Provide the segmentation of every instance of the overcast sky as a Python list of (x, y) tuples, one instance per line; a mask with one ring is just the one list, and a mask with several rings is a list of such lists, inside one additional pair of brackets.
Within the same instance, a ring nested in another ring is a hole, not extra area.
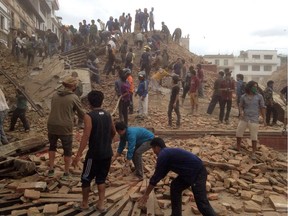
[(238, 55), (240, 50), (278, 50), (278, 54), (288, 54), (288, 23), (287, 0), (276, 0), (272, 1), (266, 0), (205, 0), (198, 1), (180, 0), (171, 1), (157, 0), (91, 0), (59, 0), (60, 10), (56, 12), (56, 16), (62, 16), (62, 24), (71, 24), (78, 29), (78, 23), (85, 18), (89, 24), (91, 19), (97, 20), (99, 18), (106, 23), (110, 15), (118, 19), (123, 12), (131, 14), (134, 24), (135, 10), (140, 8), (143, 12), (144, 7), (149, 10), (154, 6), (155, 28), (161, 30), (161, 21), (164, 21), (172, 34), (175, 28), (180, 27), (182, 30), (182, 36), (190, 35), (190, 51), (198, 55), (213, 54), (231, 54)]

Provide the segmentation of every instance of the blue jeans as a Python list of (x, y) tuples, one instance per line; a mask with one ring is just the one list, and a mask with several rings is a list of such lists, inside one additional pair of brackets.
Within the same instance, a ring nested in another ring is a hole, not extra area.
[(5, 109), (4, 111), (0, 111), (0, 145), (3, 144), (7, 144), (8, 142), (3, 126), (5, 118), (7, 114), (7, 112)]

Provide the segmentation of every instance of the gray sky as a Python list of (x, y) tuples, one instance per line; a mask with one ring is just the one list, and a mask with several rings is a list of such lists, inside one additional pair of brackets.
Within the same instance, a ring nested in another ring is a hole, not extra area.
[(99, 18), (106, 23), (110, 15), (118, 19), (123, 12), (130, 13), (133, 20), (135, 15), (135, 10), (140, 8), (143, 12), (144, 7), (149, 10), (154, 6), (155, 28), (160, 30), (162, 20), (167, 25), (171, 33), (179, 26), (182, 30), (182, 36), (190, 35), (190, 51), (198, 55), (213, 54), (231, 54), (238, 55), (240, 50), (278, 50), (278, 54), (288, 54), (288, 25), (287, 0), (276, 0), (272, 1), (264, 0), (205, 0), (199, 1), (179, 0), (175, 1), (153, 0), (109, 0), (59, 0), (60, 10), (56, 12), (56, 16), (62, 16), (62, 24), (72, 24), (78, 29), (78, 23), (84, 19), (89, 23), (92, 18), (96, 20)]

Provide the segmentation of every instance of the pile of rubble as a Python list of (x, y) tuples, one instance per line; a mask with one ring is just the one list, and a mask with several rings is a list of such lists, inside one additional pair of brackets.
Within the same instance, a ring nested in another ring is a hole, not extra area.
[[(230, 149), (231, 145), (235, 140), (228, 137), (205, 136), (201, 138), (175, 140), (166, 137), (167, 146), (180, 147), (192, 152), (201, 158), (206, 166), (209, 173), (206, 188), (210, 200), (218, 215), (228, 215), (257, 213), (257, 215), (284, 215), (287, 210), (287, 155), (261, 145), (256, 153), (256, 162), (251, 159), (249, 155), (251, 149), (249, 141), (245, 140), (240, 152)], [(48, 157), (48, 151), (41, 151), (36, 154), (21, 156), (36, 164), (37, 173), (17, 180), (5, 179), (0, 181), (0, 191), (1, 203), (0, 214), (23, 215), (21, 214), (34, 215), (50, 214), (59, 215), (99, 215), (97, 211), (92, 208), (84, 214), (73, 208), (74, 204), (80, 202), (82, 198), (80, 177), (82, 164), (78, 167), (71, 169), (72, 177), (68, 180), (62, 180), (64, 160), (62, 156), (63, 152), (60, 147), (57, 151), (55, 164), (57, 164), (54, 178), (46, 177)], [(131, 215), (140, 215), (145, 212), (152, 215), (167, 215), (170, 211), (170, 181), (177, 176), (173, 173), (170, 173), (158, 183), (155, 192), (151, 194), (147, 204), (147, 209), (138, 209), (137, 200), (146, 188), (154, 171), (156, 158), (152, 151), (144, 153), (144, 167), (146, 178), (142, 181), (136, 181), (131, 172), (128, 176), (123, 174), (124, 157), (120, 157), (112, 164), (107, 182), (106, 198), (108, 211), (105, 215)], [(188, 188), (183, 194), (183, 215), (199, 214), (191, 192)], [(90, 206), (95, 205), (97, 198), (97, 189), (93, 184), (89, 200)], [(73, 152), (77, 151), (79, 140), (75, 142)], [(80, 135), (76, 133), (75, 137), (79, 139)], [(117, 141), (112, 147), (116, 149)]]
[[(205, 93), (208, 97), (200, 100), (198, 115), (188, 115), (190, 107), (188, 97), (181, 107), (181, 127), (176, 129), (168, 126), (167, 121), (167, 110), (170, 94), (162, 95), (151, 92), (149, 96), (149, 117), (142, 120), (135, 118), (137, 113), (129, 115), (129, 125), (135, 125), (155, 129), (156, 135), (162, 136), (171, 147), (181, 147), (198, 155), (205, 163), (209, 172), (207, 184), (208, 197), (216, 211), (220, 215), (232, 215), (236, 214), (255, 215), (286, 215), (287, 209), (287, 154), (275, 151), (263, 145), (258, 146), (256, 161), (251, 160), (250, 156), (251, 146), (248, 140), (244, 141), (242, 150), (239, 152), (229, 148), (235, 141), (234, 136), (238, 121), (238, 111), (234, 103), (229, 125), (218, 124), (218, 107), (211, 116), (205, 115), (212, 91), (214, 81), (217, 75), (210, 71), (205, 71)], [(63, 173), (63, 150), (58, 147), (55, 161), (56, 167), (55, 177), (49, 179), (46, 175), (48, 162), (48, 147), (46, 123), (49, 112), (49, 99), (57, 89), (63, 77), (75, 70), (79, 73), (86, 72), (77, 68), (85, 58), (84, 46), (79, 55), (72, 52), (63, 54), (60, 59), (56, 56), (50, 59), (40, 59), (36, 69), (26, 67), (25, 62), (16, 63), (9, 50), (0, 48), (0, 68), (18, 82), (27, 86), (27, 91), (33, 100), (43, 109), (45, 116), (41, 117), (31, 108), (27, 115), (32, 127), (30, 133), (21, 133), (16, 127), (16, 132), (7, 133), (11, 143), (0, 147), (0, 194), (1, 200), (0, 215), (44, 215), (48, 214), (61, 215), (101, 215), (92, 208), (84, 213), (74, 209), (73, 205), (82, 200), (80, 176), (82, 166), (71, 170), (72, 176), (68, 181), (64, 181), (60, 178)], [(156, 186), (155, 193), (151, 194), (147, 204), (147, 209), (139, 209), (136, 200), (147, 187), (149, 178), (153, 174), (155, 165), (155, 157), (151, 150), (144, 154), (145, 173), (146, 177), (143, 181), (137, 182), (132, 175), (123, 176), (124, 156), (113, 163), (108, 177), (106, 194), (108, 211), (105, 215), (140, 215), (144, 213), (148, 215), (169, 215), (171, 211), (170, 206), (169, 184), (176, 174), (170, 173)], [(103, 107), (111, 112), (115, 109), (117, 98), (115, 94), (114, 85), (117, 75), (113, 75), (107, 78), (102, 72), (105, 62), (105, 57), (101, 48), (99, 54), (101, 84), (94, 87), (105, 93), (105, 97)], [(171, 61), (175, 60), (179, 57), (184, 58), (187, 66), (203, 62), (202, 58), (192, 54), (177, 44), (171, 42), (167, 46)], [(183, 215), (199, 214), (191, 190), (186, 190), (183, 195)], [(11, 106), (15, 100), (15, 87), (0, 74), (0, 84), (4, 86), (5, 95)], [(77, 151), (83, 130), (75, 130), (73, 152)], [(97, 200), (97, 191), (94, 184), (90, 196), (91, 207)], [(281, 127), (266, 127), (260, 125), (260, 131), (280, 132)], [(133, 35), (128, 33), (127, 38), (130, 46), (134, 46)], [(137, 63), (143, 50), (136, 50), (136, 61)], [(209, 135), (211, 131), (222, 135), (217, 137)], [(138, 98), (134, 97), (135, 111), (137, 108)], [(133, 76), (137, 87), (137, 76), (136, 71)], [(170, 78), (164, 81), (169, 88)], [(113, 146), (115, 152), (117, 144), (115, 139)], [(113, 119), (119, 119), (117, 113)], [(172, 136), (179, 134), (178, 139)], [(5, 128), (9, 127), (5, 122)]]

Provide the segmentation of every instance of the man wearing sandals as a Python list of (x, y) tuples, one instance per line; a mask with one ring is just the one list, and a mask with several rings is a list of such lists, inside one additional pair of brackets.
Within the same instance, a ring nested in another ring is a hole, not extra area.
[(105, 181), (109, 171), (111, 160), (113, 153), (111, 143), (112, 145), (112, 140), (116, 133), (116, 131), (110, 114), (101, 108), (104, 97), (104, 94), (100, 91), (92, 90), (88, 95), (88, 100), (92, 110), (88, 113), (84, 115), (84, 129), (79, 148), (75, 158), (73, 160), (72, 165), (75, 167), (79, 162), (83, 152), (88, 143), (89, 147), (86, 155), (84, 163), (83, 170), (81, 177), (82, 187), (82, 203), (74, 207), (80, 210), (85, 210), (89, 208), (89, 204), (88, 202), (90, 190), (90, 184), (94, 178), (97, 185), (99, 198), (96, 206), (95, 207), (96, 210), (102, 213), (107, 212), (104, 206), (105, 194)]
[(242, 138), (246, 128), (249, 128), (251, 140), (252, 140), (252, 158), (255, 158), (255, 154), (256, 150), (258, 136), (259, 118), (259, 110), (263, 118), (264, 124), (265, 126), (266, 124), (265, 105), (264, 100), (262, 95), (257, 92), (257, 88), (258, 86), (256, 82), (254, 81), (249, 81), (246, 86), (245, 89), (245, 94), (241, 95), (239, 107), (240, 113), (239, 120), (240, 118), (236, 132), (237, 143), (236, 150), (240, 150)]

